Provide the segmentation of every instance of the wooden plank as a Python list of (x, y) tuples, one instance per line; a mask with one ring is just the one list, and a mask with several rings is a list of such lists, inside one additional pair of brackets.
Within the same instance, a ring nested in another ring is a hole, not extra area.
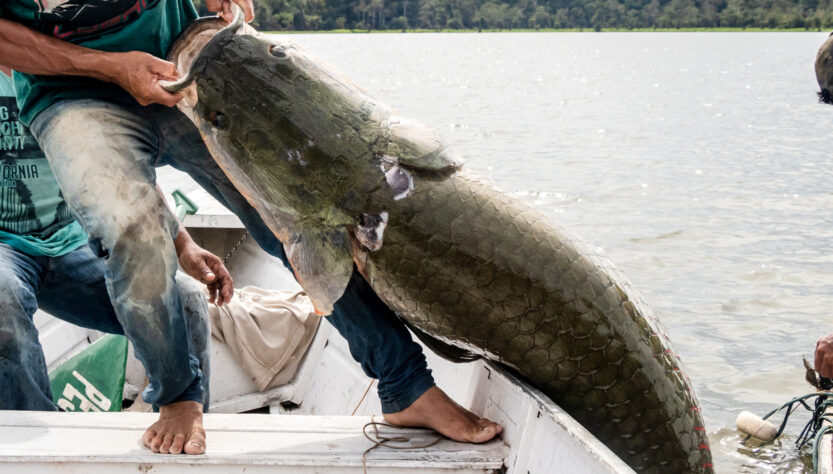
[[(200, 456), (170, 456), (154, 454), (140, 445), (139, 438), (147, 427), (155, 421), (157, 415), (141, 413), (60, 413), (0, 411), (0, 472), (4, 465), (12, 465), (15, 473), (23, 466), (50, 466), (52, 462), (64, 465), (132, 465), (141, 469), (142, 465), (239, 466), (266, 466), (275, 468), (309, 468), (362, 469), (362, 452), (374, 445), (362, 435), (362, 427), (370, 421), (370, 417), (329, 417), (266, 415), (237, 415), (207, 414), (205, 421), (209, 444), (206, 455)], [(444, 440), (429, 449), (397, 450), (380, 447), (368, 454), (368, 468), (401, 469), (427, 468), (443, 470), (460, 469), (476, 472), (487, 472), (501, 468), (507, 447), (499, 440), (481, 445), (465, 444)], [(404, 436), (410, 438), (410, 445), (422, 445), (434, 440), (437, 435), (428, 430), (378, 428), (383, 437)]]
[[(238, 465), (198, 464), (109, 463), (111, 462), (78, 464), (66, 463), (47, 463), (32, 463), (13, 467), (9, 474), (110, 474), (122, 472), (131, 472), (139, 474), (298, 474), (364, 474), (362, 466), (341, 466), (337, 467), (303, 466)], [(429, 464), (416, 467), (382, 467), (373, 465), (369, 461), (366, 474), (407, 474), (415, 472), (422, 474), (482, 474), (500, 472), (491, 469), (463, 468), (439, 468)], [(0, 464), (0, 470), (4, 465)]]

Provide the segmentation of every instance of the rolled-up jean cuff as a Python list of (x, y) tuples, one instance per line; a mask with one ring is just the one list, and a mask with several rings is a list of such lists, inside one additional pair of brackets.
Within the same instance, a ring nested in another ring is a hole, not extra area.
[(382, 413), (387, 414), (399, 412), (407, 408), (426, 392), (435, 385), (434, 380), (429, 371), (411, 384), (407, 390), (390, 400), (386, 400), (384, 396), (381, 397)]
[[(193, 401), (203, 404), (203, 413), (207, 412), (209, 407), (208, 401), (203, 399), (204, 395), (201, 381), (201, 377), (197, 377), (191, 385), (181, 394), (172, 401), (171, 404), (180, 402)], [(155, 404), (152, 407), (154, 412), (159, 412), (159, 406)]]

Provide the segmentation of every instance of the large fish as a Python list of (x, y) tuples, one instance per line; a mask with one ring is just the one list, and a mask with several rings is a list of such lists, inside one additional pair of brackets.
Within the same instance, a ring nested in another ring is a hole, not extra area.
[(553, 399), (636, 470), (644, 472), (712, 472), (711, 457), (697, 400), (653, 312), (605, 257), (534, 210), (462, 169), (463, 162), (434, 129), (399, 116), (338, 72), (293, 43), (258, 34), (239, 18), (227, 28), (219, 19), (200, 20), (183, 32), (168, 57), (187, 75), (169, 88), (186, 91), (180, 108), (194, 121), (214, 158), (284, 244), (294, 272), (320, 313), (327, 314), (342, 294), (355, 265), (377, 293), (434, 350), (455, 361), (482, 355), (510, 366)]

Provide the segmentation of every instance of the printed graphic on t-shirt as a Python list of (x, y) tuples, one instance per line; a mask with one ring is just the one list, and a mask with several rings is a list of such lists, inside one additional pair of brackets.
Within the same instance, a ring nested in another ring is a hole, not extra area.
[(18, 234), (28, 234), (40, 236), (48, 236), (68, 223), (72, 216), (64, 201), (47, 161), (34, 138), (18, 120), (18, 109), (14, 97), (0, 97), (0, 230)]
[(87, 40), (95, 38), (105, 32), (111, 32), (119, 30), (142, 14), (143, 12), (156, 6), (161, 0), (31, 0), (37, 3), (39, 11), (38, 18), (41, 23), (41, 30), (59, 38), (67, 40)]
[(0, 151), (5, 152), (14, 152), (15, 155), (23, 158), (42, 157), (42, 154), (35, 140), (28, 131), (18, 120), (18, 108), (14, 97), (8, 97), (0, 96)]

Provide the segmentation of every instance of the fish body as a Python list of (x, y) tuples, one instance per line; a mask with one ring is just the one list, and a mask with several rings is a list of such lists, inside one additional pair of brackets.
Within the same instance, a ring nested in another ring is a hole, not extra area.
[(463, 169), (463, 159), (447, 146), (436, 130), (401, 117), (341, 74), (296, 45), (235, 27), (196, 41), (209, 28), (207, 22), (188, 29), (174, 47), (170, 59), (188, 71), (186, 98), (180, 107), (195, 122), (216, 161), (284, 245), (293, 270), (319, 312), (326, 315), (343, 292), (355, 267), (381, 297), (429, 346), (454, 361), (482, 356), (507, 364), (550, 397), (639, 472), (712, 472), (711, 457), (696, 398), (652, 310), (607, 258), (530, 207)]

